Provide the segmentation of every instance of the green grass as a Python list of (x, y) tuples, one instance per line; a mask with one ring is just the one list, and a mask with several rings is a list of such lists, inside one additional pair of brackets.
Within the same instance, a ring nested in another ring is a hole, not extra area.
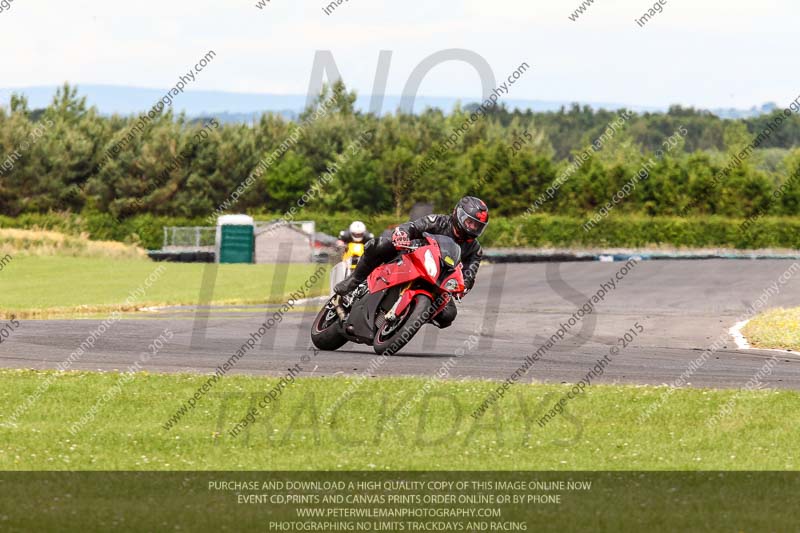
[[(800, 438), (799, 393), (791, 391), (676, 390), (645, 422), (636, 421), (646, 408), (657, 401), (666, 388), (597, 385), (567, 404), (566, 413), (540, 428), (535, 421), (568, 390), (562, 385), (517, 385), (478, 422), (469, 415), (497, 384), (485, 381), (436, 381), (422, 401), (411, 402), (408, 414), (397, 421), (396, 429), (379, 430), (382, 420), (401, 409), (427, 380), (415, 378), (365, 379), (332, 419), (318, 420), (355, 382), (354, 378), (300, 378), (284, 390), (277, 403), (237, 438), (227, 433), (254, 402), (277, 383), (276, 377), (225, 376), (173, 429), (165, 430), (163, 425), (208, 376), (138, 374), (100, 407), (96, 417), (74, 436), (67, 431), (118, 381), (117, 373), (61, 373), (29, 371), (0, 371), (0, 469), (5, 470), (375, 470), (770, 470), (799, 469), (800, 457), (796, 444)], [(56, 376), (50, 388), (12, 424), (7, 418), (49, 376)], [(710, 428), (705, 422), (738, 393), (732, 412)]]
[(742, 332), (752, 346), (760, 348), (773, 348), (800, 351), (800, 307), (789, 309), (774, 309), (761, 314), (748, 322)]
[[(198, 304), (206, 264), (168, 263), (157, 263), (146, 260), (61, 257), (57, 256), (16, 256), (0, 271), (0, 315), (14, 314), (20, 317), (50, 316), (80, 312), (88, 313), (120, 308), (124, 304), (129, 295), (137, 290), (156, 269), (163, 268), (163, 274), (152, 276), (156, 280), (124, 311), (154, 305), (177, 304)], [(213, 303), (240, 304), (284, 301), (286, 294), (297, 290), (315, 271), (320, 265), (306, 264), (291, 265), (284, 290), (272, 289), (276, 265), (219, 265), (214, 286)], [(315, 293), (327, 292), (328, 282), (323, 280), (315, 286)]]

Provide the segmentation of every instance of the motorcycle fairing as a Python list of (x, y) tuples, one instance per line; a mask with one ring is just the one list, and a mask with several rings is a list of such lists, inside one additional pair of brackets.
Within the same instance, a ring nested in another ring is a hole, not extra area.
[(420, 277), (419, 270), (412, 262), (411, 256), (417, 253), (417, 250), (398, 259), (382, 265), (375, 269), (368, 277), (368, 285), (370, 292), (380, 291), (398, 285), (407, 283)]
[(379, 311), (381, 303), (389, 290), (383, 290), (379, 292), (370, 292), (355, 301), (344, 324), (344, 331), (345, 335), (368, 345), (372, 345), (376, 330), (375, 328), (376, 316)]

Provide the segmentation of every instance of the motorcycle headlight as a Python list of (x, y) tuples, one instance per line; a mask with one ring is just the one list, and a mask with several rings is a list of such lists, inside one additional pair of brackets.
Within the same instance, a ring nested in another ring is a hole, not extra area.
[(438, 267), (434, 258), (430, 250), (426, 250), (424, 257), (424, 263), (426, 270), (428, 274), (431, 278), (436, 278), (438, 274)]
[(456, 279), (452, 278), (445, 283), (444, 289), (448, 291), (453, 292), (457, 290), (458, 290), (458, 282)]

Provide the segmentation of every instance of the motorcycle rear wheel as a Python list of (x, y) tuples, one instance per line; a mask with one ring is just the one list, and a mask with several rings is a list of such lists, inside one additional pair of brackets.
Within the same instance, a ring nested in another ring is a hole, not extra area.
[(328, 351), (337, 350), (349, 341), (342, 333), (337, 312), (331, 308), (331, 301), (329, 300), (322, 308), (316, 317), (312, 326), (311, 337), (313, 343), (318, 349)]
[(398, 352), (410, 341), (423, 325), (429, 322), (435, 311), (430, 298), (423, 294), (418, 294), (408, 306), (402, 315), (392, 322), (383, 325), (376, 335), (373, 344), (374, 352), (380, 355), (391, 355)]

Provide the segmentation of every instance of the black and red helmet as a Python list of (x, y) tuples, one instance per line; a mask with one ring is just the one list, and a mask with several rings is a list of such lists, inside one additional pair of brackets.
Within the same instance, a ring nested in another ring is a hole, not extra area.
[(478, 198), (470, 196), (465, 196), (455, 206), (452, 217), (453, 225), (453, 230), (457, 237), (474, 239), (478, 237), (482, 234), (489, 222), (488, 212), (488, 208), (484, 202)]

